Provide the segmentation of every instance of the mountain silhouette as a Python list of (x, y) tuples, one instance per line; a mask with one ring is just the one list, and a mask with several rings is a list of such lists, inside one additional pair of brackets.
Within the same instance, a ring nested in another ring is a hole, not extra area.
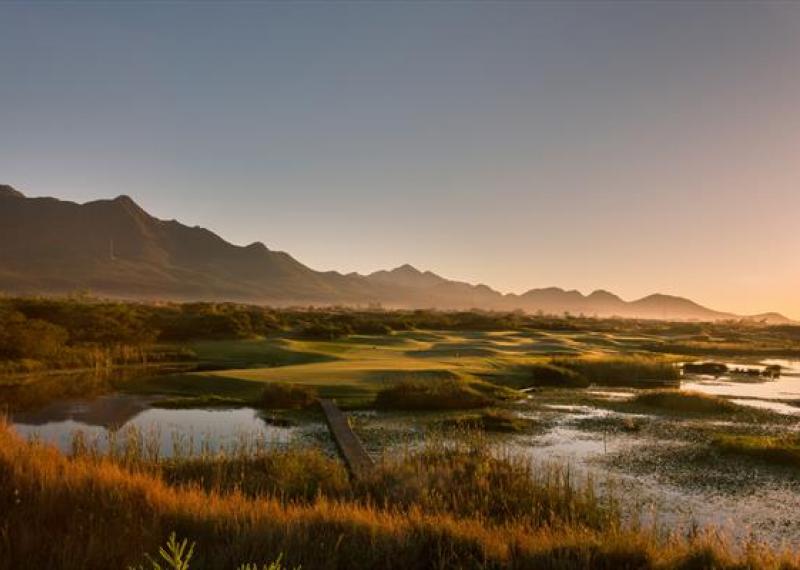
[[(86, 289), (97, 295), (120, 298), (176, 300), (220, 300), (285, 305), (356, 305), (379, 304), (388, 308), (416, 308), (510, 310), (556, 314), (564, 313), (653, 319), (708, 320), (739, 318), (733, 314), (714, 311), (685, 298), (656, 294), (630, 302), (602, 289), (588, 295), (555, 287), (530, 290), (520, 295), (500, 293), (485, 285), (456, 281), (407, 265), (366, 275), (314, 271), (284, 252), (271, 250), (259, 241), (244, 247), (231, 244), (207, 229), (154, 218), (127, 196), (79, 204), (54, 198), (29, 198), (9, 185), (0, 186), (0, 291), (10, 294), (62, 294)], [(790, 322), (779, 313), (766, 313), (751, 318), (768, 322)]]

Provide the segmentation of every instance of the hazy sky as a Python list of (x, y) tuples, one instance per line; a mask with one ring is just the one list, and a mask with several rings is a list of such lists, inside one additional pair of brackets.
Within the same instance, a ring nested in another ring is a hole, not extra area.
[(604, 287), (629, 299), (655, 292), (685, 295), (715, 308), (743, 312), (778, 310), (800, 319), (800, 3), (623, 3), (229, 3), (25, 3), (0, 5), (0, 183), (9, 183), (30, 195), (52, 195), (77, 202), (128, 193), (154, 215), (208, 227), (237, 244), (262, 241), (270, 248), (286, 250), (313, 268), (366, 272), (407, 263), (453, 278), (486, 283), (505, 292), (554, 285), (586, 291)]

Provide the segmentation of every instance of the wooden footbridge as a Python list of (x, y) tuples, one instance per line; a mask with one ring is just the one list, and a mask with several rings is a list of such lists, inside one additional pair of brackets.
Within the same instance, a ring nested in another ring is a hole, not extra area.
[(357, 478), (369, 473), (374, 466), (374, 462), (368, 454), (360, 440), (351, 429), (346, 417), (333, 400), (329, 399), (319, 399), (319, 403), (325, 416), (327, 423), (337, 447), (352, 477)]

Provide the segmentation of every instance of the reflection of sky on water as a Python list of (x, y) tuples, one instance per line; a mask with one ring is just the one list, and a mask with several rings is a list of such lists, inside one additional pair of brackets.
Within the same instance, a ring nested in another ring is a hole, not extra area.
[(717, 378), (709, 376), (690, 376), (681, 382), (681, 389), (701, 392), (713, 395), (736, 397), (736, 403), (767, 409), (786, 414), (800, 414), (800, 407), (794, 406), (779, 402), (772, 402), (764, 400), (800, 400), (800, 362), (779, 359), (763, 360), (760, 365), (743, 365), (735, 363), (728, 363), (729, 368), (757, 368), (762, 369), (768, 365), (777, 364), (783, 368), (781, 377), (773, 380), (762, 377), (753, 377), (733, 375), (724, 375)]
[(87, 401), (59, 402), (33, 412), (21, 413), (14, 416), (14, 428), (25, 437), (36, 437), (66, 452), (70, 451), (73, 434), (80, 429), (88, 441), (97, 441), (101, 448), (106, 445), (110, 436), (116, 435), (118, 439), (135, 430), (147, 439), (157, 440), (161, 454), (172, 455), (177, 444), (185, 453), (191, 445), (196, 451), (203, 447), (212, 450), (258, 440), (265, 445), (286, 445), (297, 435), (301, 428), (273, 426), (264, 421), (257, 410), (250, 408), (224, 409), (160, 409), (147, 407), (147, 400), (133, 396), (109, 395)]
[[(646, 434), (594, 431), (585, 431), (579, 427), (580, 420), (611, 418), (647, 418), (643, 415), (622, 413), (580, 405), (545, 405), (547, 409), (560, 413), (551, 429), (544, 434), (514, 436), (510, 442), (502, 445), (510, 451), (530, 458), (536, 464), (567, 463), (573, 480), (580, 482), (590, 477), (601, 493), (608, 490), (628, 507), (642, 506), (641, 522), (648, 525), (653, 522), (673, 528), (690, 528), (694, 521), (702, 526), (711, 525), (734, 537), (746, 540), (752, 531), (759, 538), (777, 545), (800, 542), (800, 528), (797, 524), (797, 514), (800, 510), (800, 493), (796, 492), (797, 480), (766, 476), (746, 491), (715, 488), (711, 486), (688, 486), (674, 484), (660, 476), (658, 472), (647, 474), (629, 470), (628, 466), (638, 457), (649, 453), (648, 446), (658, 446), (666, 448), (682, 448), (688, 446), (685, 442), (650, 438)], [(694, 470), (696, 466), (666, 461), (660, 468), (666, 471), (679, 469)], [(532, 420), (538, 416), (536, 411), (519, 414)], [(729, 422), (703, 422), (704, 425), (729, 426)], [(729, 476), (734, 479), (742, 474), (737, 471)], [(768, 405), (778, 403), (750, 399)]]

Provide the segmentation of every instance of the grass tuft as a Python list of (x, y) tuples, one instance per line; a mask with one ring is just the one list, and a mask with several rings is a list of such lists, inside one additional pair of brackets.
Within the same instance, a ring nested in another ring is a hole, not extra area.
[(631, 404), (677, 412), (704, 415), (720, 415), (736, 413), (742, 411), (743, 407), (719, 397), (692, 391), (668, 390), (653, 390), (639, 394), (630, 401)]
[(767, 463), (800, 467), (800, 436), (795, 435), (777, 436), (745, 436), (719, 435), (712, 440), (712, 445), (721, 451), (728, 454), (752, 457)]
[(438, 381), (426, 382), (412, 380), (402, 381), (389, 388), (384, 389), (377, 394), (375, 401), (375, 407), (381, 409), (410, 410), (444, 410), (473, 409), (489, 406), (493, 402), (490, 398), (471, 387), (462, 381), (454, 379), (446, 379)]

